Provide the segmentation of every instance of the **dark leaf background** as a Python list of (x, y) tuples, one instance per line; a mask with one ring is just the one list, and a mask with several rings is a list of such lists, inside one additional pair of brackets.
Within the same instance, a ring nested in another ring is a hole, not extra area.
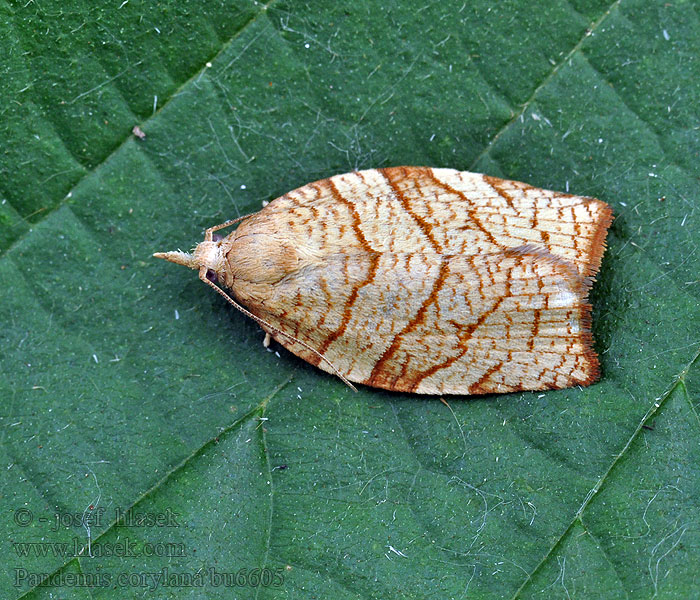
[[(700, 404), (699, 345), (700, 4), (692, 0), (444, 1), (435, 2), (169, 1), (5, 1), (0, 4), (0, 396), (3, 598), (169, 598), (692, 598), (700, 588)], [(285, 352), (264, 351), (261, 331), (200, 283), (192, 271), (151, 259), (151, 252), (193, 247), (206, 227), (260, 209), (261, 203), (315, 179), (350, 170), (403, 164), (441, 166), (477, 171), (605, 200), (615, 208), (608, 249), (593, 293), (595, 338), (604, 371), (601, 382), (587, 389), (450, 399), (449, 408), (437, 400), (362, 389), (357, 393)], [(114, 520), (128, 509), (140, 515), (172, 515), (165, 526)], [(254, 569), (279, 574), (279, 585), (256, 585)], [(238, 585), (215, 577), (239, 573)], [(130, 132), (136, 124), (147, 134), (141, 141)], [(168, 581), (148, 579), (167, 568)]]

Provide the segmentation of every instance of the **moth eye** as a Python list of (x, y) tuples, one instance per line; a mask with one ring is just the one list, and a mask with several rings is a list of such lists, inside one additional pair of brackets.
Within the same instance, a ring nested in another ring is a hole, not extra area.
[(216, 272), (211, 269), (208, 269), (206, 274), (206, 278), (211, 282), (213, 283), (217, 283), (218, 281), (218, 276)]
[(212, 236), (212, 241), (217, 242), (223, 239), (223, 236), (217, 233), (214, 233)]

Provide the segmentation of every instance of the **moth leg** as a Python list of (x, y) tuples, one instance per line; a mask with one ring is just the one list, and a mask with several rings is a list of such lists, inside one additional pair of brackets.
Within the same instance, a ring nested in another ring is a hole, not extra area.
[(263, 345), (265, 348), (269, 348), (272, 339), (270, 333), (266, 332), (265, 335), (265, 337), (263, 341)]

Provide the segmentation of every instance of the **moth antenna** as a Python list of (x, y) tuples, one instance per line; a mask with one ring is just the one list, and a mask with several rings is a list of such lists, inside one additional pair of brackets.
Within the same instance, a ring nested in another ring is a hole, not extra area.
[[(294, 342), (299, 344), (316, 355), (327, 364), (344, 383), (354, 391), (357, 392), (355, 386), (345, 378), (331, 362), (322, 354), (308, 344), (284, 332), (273, 326), (263, 319), (255, 315), (236, 302), (222, 289), (207, 279), (206, 275), (207, 269), (204, 267), (199, 267), (199, 278), (223, 297), (233, 306), (238, 310), (262, 326), (264, 325), (276, 334), (286, 337)], [(233, 222), (231, 222), (207, 230), (208, 235), (215, 230), (225, 227)], [(246, 217), (242, 217), (233, 221), (236, 222)]]
[(194, 269), (199, 269), (200, 265), (196, 262), (194, 257), (192, 254), (180, 251), (172, 251), (168, 252), (161, 252), (155, 253), (151, 256), (158, 258)]
[(251, 213), (225, 222), (221, 224), (212, 227), (205, 230), (205, 241), (213, 241), (213, 233), (221, 229), (228, 227), (241, 221), (251, 216)]

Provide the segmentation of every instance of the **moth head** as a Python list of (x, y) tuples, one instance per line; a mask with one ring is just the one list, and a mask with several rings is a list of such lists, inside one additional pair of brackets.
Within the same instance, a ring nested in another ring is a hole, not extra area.
[(203, 241), (197, 245), (193, 254), (180, 251), (175, 251), (160, 253), (156, 253), (152, 256), (159, 258), (194, 269), (200, 270), (203, 266), (208, 273), (219, 274), (224, 267), (224, 256), (219, 241)]
[(197, 245), (194, 251), (194, 262), (198, 265), (194, 268), (204, 267), (208, 270), (212, 271), (217, 274), (221, 272), (224, 267), (224, 259), (219, 242), (211, 241), (203, 241)]

